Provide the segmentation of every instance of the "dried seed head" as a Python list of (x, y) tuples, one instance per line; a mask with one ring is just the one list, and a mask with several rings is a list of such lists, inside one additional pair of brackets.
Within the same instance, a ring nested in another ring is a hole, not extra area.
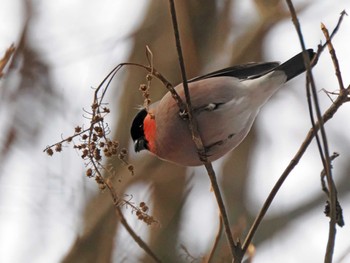
[(103, 151), (105, 156), (107, 157), (111, 157), (112, 155), (112, 154), (109, 150), (108, 148), (104, 148), (104, 150)]
[(148, 106), (151, 102), (152, 101), (148, 98), (146, 98), (144, 102), (145, 106)]
[(92, 170), (90, 167), (88, 170), (87, 168), (86, 175), (87, 177), (91, 177), (93, 173), (92, 174)]
[(152, 216), (148, 216), (148, 215), (142, 220), (148, 225), (150, 225), (157, 222)]
[(118, 152), (116, 148), (112, 148), (111, 151), (112, 156), (113, 155), (117, 155)]
[(82, 158), (84, 159), (85, 158), (88, 156), (88, 149), (84, 149), (82, 154), (81, 157)]
[(144, 206), (141, 208), (143, 212), (147, 212), (149, 208), (147, 207), (149, 206), (144, 205), (146, 206)]
[(96, 143), (95, 142), (91, 142), (89, 145), (89, 147), (91, 151), (95, 150), (96, 146)]
[(96, 148), (94, 151), (94, 157), (97, 161), (101, 160), (102, 156), (101, 158), (100, 151), (100, 149)]
[(54, 152), (53, 151), (51, 148), (48, 148), (46, 151), (46, 153), (50, 156), (52, 156)]
[(96, 102), (91, 105), (92, 110), (94, 110), (98, 108), (98, 104)]
[(102, 177), (98, 175), (95, 177), (96, 182), (99, 184), (104, 184), (104, 181)]
[(95, 126), (94, 129), (95, 132), (101, 132), (103, 129), (99, 126)]
[(99, 115), (95, 115), (92, 120), (92, 121), (96, 123), (103, 120), (103, 119), (104, 118)]
[(81, 132), (82, 128), (80, 126), (76, 126), (75, 129), (75, 133), (77, 133)]
[(104, 132), (103, 131), (99, 131), (97, 134), (98, 137), (101, 138), (104, 136)]
[(143, 84), (141, 84), (139, 89), (141, 90), (139, 91), (146, 92), (147, 90), (147, 85)]
[(96, 181), (99, 186), (100, 190), (104, 190), (106, 187), (106, 185), (103, 178), (101, 176), (97, 175), (95, 178)]
[(134, 174), (134, 166), (130, 164), (128, 166), (128, 170), (130, 171), (133, 176)]
[(60, 143), (56, 144), (55, 149), (56, 152), (61, 152), (62, 150), (62, 145), (63, 144)]

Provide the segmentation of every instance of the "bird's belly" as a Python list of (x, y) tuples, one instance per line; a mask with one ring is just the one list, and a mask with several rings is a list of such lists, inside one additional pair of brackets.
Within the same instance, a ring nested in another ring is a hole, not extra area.
[[(206, 114), (201, 114), (197, 116), (198, 128), (200, 134), (206, 151), (206, 155), (210, 161), (214, 161), (221, 157), (238, 146), (248, 133), (250, 129), (256, 114), (255, 112), (242, 111), (241, 113), (236, 112), (231, 118), (223, 115), (222, 113), (213, 114), (214, 112), (208, 115)], [(181, 120), (181, 124), (177, 126), (177, 128), (168, 134), (168, 138), (163, 142), (167, 144), (166, 151), (156, 153), (160, 158), (186, 166), (197, 166), (202, 164), (198, 155), (197, 150), (192, 138), (187, 122)]]
[(256, 112), (248, 110), (241, 109), (240, 113), (239, 111), (231, 112), (227, 115), (220, 114), (220, 113), (211, 115), (213, 116), (202, 117), (211, 123), (209, 129), (207, 124), (202, 122), (200, 118), (199, 128), (206, 150), (209, 160), (213, 161), (221, 157), (238, 146), (248, 133), (256, 116)]
[[(249, 131), (258, 111), (251, 102), (248, 96), (237, 96), (237, 99), (233, 98), (223, 103), (217, 102), (218, 107), (206, 107), (206, 104), (194, 105), (195, 116), (198, 124), (198, 129), (202, 139), (206, 152), (206, 154), (210, 161), (214, 161), (233, 149), (243, 140)], [(202, 164), (199, 157), (188, 126), (188, 122), (180, 118), (178, 114), (178, 108), (175, 106), (168, 106), (165, 111), (158, 112), (158, 117), (162, 120), (157, 129), (158, 133), (159, 131), (155, 155), (166, 160), (186, 166), (196, 166)], [(162, 102), (173, 104), (172, 100)]]

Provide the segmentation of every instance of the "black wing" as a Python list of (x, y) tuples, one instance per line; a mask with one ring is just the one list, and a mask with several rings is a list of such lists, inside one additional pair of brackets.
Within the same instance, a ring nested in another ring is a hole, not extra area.
[[(216, 77), (223, 77), (221, 76), (234, 77), (240, 79), (240, 80), (257, 78), (274, 70), (278, 70), (286, 72), (287, 77), (287, 81), (291, 79), (305, 71), (304, 61), (303, 58), (303, 54), (299, 53), (287, 61), (280, 65), (280, 62), (267, 62), (249, 63), (230, 67), (190, 79), (188, 82), (193, 82), (209, 78)], [(307, 49), (306, 52), (310, 60), (312, 60), (316, 53), (311, 49)]]
[(230, 67), (216, 71), (200, 76), (188, 80), (188, 82), (193, 82), (209, 78), (216, 77), (220, 77), (224, 76), (233, 77), (240, 79), (254, 78), (265, 74), (269, 72), (280, 65), (280, 63), (278, 62), (262, 62), (258, 63), (252, 62), (253, 63), (249, 63)]

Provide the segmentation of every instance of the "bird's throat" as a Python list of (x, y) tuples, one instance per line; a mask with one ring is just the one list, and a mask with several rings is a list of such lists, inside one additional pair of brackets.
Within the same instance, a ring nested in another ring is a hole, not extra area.
[(149, 114), (148, 113), (144, 120), (144, 134), (146, 139), (148, 143), (148, 150), (154, 153), (156, 152), (155, 146), (156, 132), (156, 123), (155, 118), (153, 115)]

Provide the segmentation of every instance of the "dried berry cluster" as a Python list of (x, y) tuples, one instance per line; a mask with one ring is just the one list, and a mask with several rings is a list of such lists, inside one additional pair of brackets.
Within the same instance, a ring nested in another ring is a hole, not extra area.
[(103, 162), (103, 156), (109, 158), (117, 156), (122, 162), (128, 166), (128, 170), (133, 174), (134, 170), (132, 165), (127, 162), (127, 150), (124, 148), (120, 149), (118, 141), (111, 140), (108, 138), (109, 130), (108, 126), (104, 121), (105, 116), (110, 113), (110, 109), (107, 107), (101, 107), (102, 100), (95, 100), (91, 107), (91, 113), (88, 112), (90, 121), (90, 125), (88, 128), (84, 129), (80, 126), (75, 127), (74, 134), (53, 145), (47, 147), (44, 151), (51, 156), (56, 152), (61, 152), (63, 143), (70, 144), (74, 139), (73, 147), (79, 151), (83, 160), (84, 160), (87, 167), (86, 174), (89, 177), (94, 177), (102, 190), (106, 188), (101, 172), (107, 172), (111, 175), (111, 170), (104, 167)]
[[(64, 139), (59, 142), (47, 147), (44, 151), (51, 157), (55, 152), (61, 152), (63, 144), (72, 144), (74, 149), (78, 151), (86, 166), (86, 171), (85, 173), (87, 177), (93, 177), (101, 190), (109, 189), (114, 199), (117, 200), (118, 196), (110, 182), (111, 181), (105, 177), (114, 178), (117, 176), (115, 170), (111, 168), (107, 168), (105, 164), (106, 162), (105, 158), (111, 158), (116, 157), (125, 165), (126, 165), (131, 175), (134, 175), (134, 169), (133, 165), (129, 164), (127, 158), (128, 152), (126, 148), (121, 148), (118, 141), (109, 139), (108, 137), (109, 131), (108, 125), (104, 121), (105, 116), (111, 111), (106, 107), (100, 107), (98, 103), (95, 102), (91, 107), (92, 111), (90, 114), (90, 126), (85, 129), (80, 126), (75, 126), (73, 135), (72, 135)], [(148, 206), (142, 201), (139, 206), (135, 206), (130, 200), (122, 199), (116, 202), (120, 205), (130, 206), (135, 213), (138, 219), (149, 225), (157, 221), (151, 216), (147, 214)], [(148, 93), (147, 88), (144, 94)]]
[(136, 215), (138, 218), (140, 220), (144, 222), (148, 225), (150, 225), (157, 222), (153, 217), (147, 214), (147, 212), (149, 209), (145, 202), (141, 202), (139, 205), (139, 207), (134, 207), (134, 208), (136, 211)]

